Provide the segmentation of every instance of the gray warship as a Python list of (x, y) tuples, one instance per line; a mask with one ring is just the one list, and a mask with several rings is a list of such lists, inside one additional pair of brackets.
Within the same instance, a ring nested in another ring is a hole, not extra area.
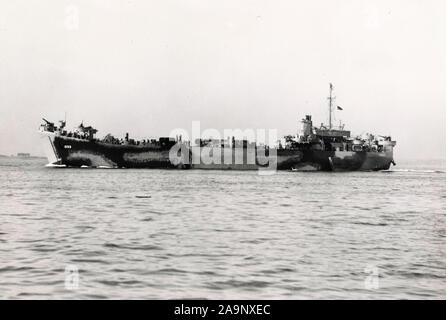
[[(161, 137), (157, 139), (137, 140), (129, 138), (129, 134), (119, 140), (110, 134), (101, 139), (96, 138), (97, 130), (82, 123), (73, 133), (66, 130), (66, 120), (60, 122), (59, 126), (45, 119), (39, 130), (43, 141), (50, 166), (59, 167), (127, 168), (192, 169), (223, 170), (257, 170), (267, 167), (273, 167), (278, 170), (301, 171), (369, 171), (388, 170), (393, 163), (394, 166), (393, 150), (396, 144), (390, 136), (367, 134), (359, 136), (352, 136), (350, 131), (344, 129), (344, 124), (337, 127), (333, 126), (332, 117), (334, 107), (333, 86), (331, 83), (328, 100), (329, 120), (328, 126), (321, 123), (320, 127), (314, 127), (311, 114), (301, 120), (301, 127), (296, 135), (287, 135), (277, 145), (269, 146), (246, 140), (237, 140), (233, 137), (224, 140), (208, 139), (197, 139), (193, 145), (190, 141), (182, 141), (182, 137)], [(171, 157), (177, 150), (181, 151), (178, 156)]]

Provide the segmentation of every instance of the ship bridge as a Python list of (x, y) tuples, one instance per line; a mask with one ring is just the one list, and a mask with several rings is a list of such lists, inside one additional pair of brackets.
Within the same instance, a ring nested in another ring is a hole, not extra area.
[(321, 129), (315, 128), (315, 131), (316, 135), (322, 138), (329, 137), (345, 137), (349, 138), (351, 134), (351, 132), (346, 130), (328, 129)]

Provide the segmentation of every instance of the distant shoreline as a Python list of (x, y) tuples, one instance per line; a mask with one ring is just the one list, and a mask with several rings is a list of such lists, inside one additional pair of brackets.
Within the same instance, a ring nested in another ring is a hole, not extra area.
[(21, 156), (13, 155), (7, 156), (9, 155), (4, 155), (0, 154), (0, 158), (9, 158), (26, 159), (46, 159), (46, 157), (42, 156), (36, 156), (32, 155), (28, 156)]

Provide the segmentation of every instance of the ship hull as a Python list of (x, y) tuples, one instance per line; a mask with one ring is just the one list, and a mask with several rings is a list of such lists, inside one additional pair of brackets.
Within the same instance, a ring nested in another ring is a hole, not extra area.
[(394, 165), (393, 152), (391, 151), (382, 153), (372, 152), (368, 152), (366, 158), (361, 167), (360, 170), (365, 171), (373, 171), (388, 170), (393, 163)]
[(53, 133), (42, 134), (42, 139), (46, 146), (45, 151), (51, 165), (74, 167), (119, 168), (200, 169), (209, 170), (253, 170), (270, 169), (300, 171), (361, 171), (388, 170), (393, 160), (393, 153), (391, 149), (385, 152), (375, 152), (329, 151), (305, 149), (269, 149), (268, 151), (242, 148), (212, 148), (212, 151), (198, 147), (186, 148), (182, 158), (171, 161), (169, 155), (171, 146), (144, 146), (112, 144), (57, 135)]
[(68, 137), (62, 136), (53, 136), (49, 135), (49, 141), (51, 146), (46, 148), (54, 151), (54, 157), (48, 157), (50, 163), (57, 165), (64, 165), (68, 167), (81, 167), (85, 166), (89, 167), (120, 168), (182, 168), (184, 163), (172, 163), (169, 159), (169, 154), (170, 148), (160, 146), (158, 147), (150, 147), (130, 145), (118, 145)]
[(393, 151), (381, 152), (372, 152), (360, 151), (356, 152), (350, 151), (333, 151), (311, 150), (305, 150), (302, 162), (297, 165), (294, 169), (297, 171), (371, 171), (388, 170), (393, 162)]
[[(265, 169), (290, 170), (302, 161), (303, 156), (303, 152), (299, 150), (277, 149), (270, 149), (266, 150), (262, 148), (233, 148), (229, 147), (225, 148), (215, 147), (208, 148), (192, 147), (191, 152), (192, 163), (191, 168), (195, 169), (216, 170), (261, 170)], [(214, 155), (210, 160), (209, 154)]]
[(40, 136), (41, 144), (43, 148), (44, 153), (48, 160), (48, 164), (51, 165), (56, 165), (60, 163), (61, 163), (61, 159), (59, 158), (57, 150), (54, 143), (56, 135), (54, 133), (44, 132), (39, 132)]

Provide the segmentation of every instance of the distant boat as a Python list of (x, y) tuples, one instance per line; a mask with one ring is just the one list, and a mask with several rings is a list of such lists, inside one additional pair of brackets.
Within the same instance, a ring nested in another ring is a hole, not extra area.
[(25, 158), (29, 158), (31, 157), (30, 153), (17, 153), (17, 157)]

